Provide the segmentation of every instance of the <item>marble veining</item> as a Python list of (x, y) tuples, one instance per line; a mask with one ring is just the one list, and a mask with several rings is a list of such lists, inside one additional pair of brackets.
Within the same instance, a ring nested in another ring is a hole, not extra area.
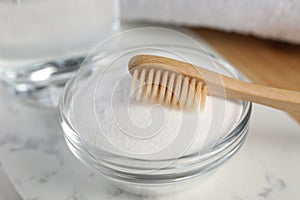
[(123, 199), (138, 200), (142, 199), (147, 200), (157, 200), (157, 197), (151, 196), (142, 195), (132, 194), (125, 191), (119, 188), (115, 188), (113, 187), (111, 188), (107, 191), (107, 192), (113, 196), (115, 198)]
[(68, 198), (68, 200), (85, 200), (88, 199), (81, 194), (79, 193), (78, 192), (75, 188), (72, 193)]
[(30, 177), (29, 179), (33, 181), (37, 181), (40, 184), (47, 183), (49, 179), (58, 174), (57, 173), (56, 171), (52, 171), (50, 172), (43, 172), (41, 175), (35, 176)]
[(269, 198), (275, 190), (276, 191), (280, 191), (278, 192), (285, 190), (287, 186), (284, 180), (280, 178), (275, 178), (269, 175), (265, 175), (265, 178), (267, 185), (263, 187), (261, 192), (259, 192), (258, 196), (265, 198)]

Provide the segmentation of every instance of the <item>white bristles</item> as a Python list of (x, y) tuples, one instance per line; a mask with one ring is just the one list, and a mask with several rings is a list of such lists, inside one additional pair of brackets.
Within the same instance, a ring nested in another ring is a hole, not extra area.
[(145, 80), (146, 69), (142, 69), (141, 74), (139, 80), (140, 80), (138, 89), (137, 94), (137, 100), (141, 100), (142, 95), (144, 86)]
[(189, 86), (188, 97), (187, 95), (186, 106), (187, 108), (191, 108), (192, 107), (194, 102), (195, 92), (196, 80), (194, 79), (192, 79), (190, 84)]
[(173, 91), (174, 84), (175, 78), (175, 74), (173, 73), (171, 73), (167, 86), (166, 98), (165, 99), (166, 104), (170, 104), (171, 102)]
[(144, 96), (143, 101), (146, 102), (147, 102), (149, 97), (150, 97), (152, 89), (153, 80), (154, 76), (154, 70), (152, 69), (150, 69), (148, 75), (146, 87)]
[(202, 87), (202, 82), (198, 81), (196, 84), (196, 89), (194, 101), (194, 107), (195, 109), (199, 109), (200, 108), (202, 99), (201, 98), (202, 96), (201, 95), (202, 91), (201, 93)]
[(161, 76), (161, 70), (157, 70), (155, 76), (155, 78), (153, 84), (151, 97), (151, 101), (152, 101), (157, 97), (158, 93), (158, 89)]
[(182, 79), (182, 75), (179, 74), (179, 76), (178, 74), (175, 82), (175, 86), (173, 94), (173, 96), (171, 104), (172, 106), (176, 106), (177, 102), (178, 103), (180, 96), (181, 85)]
[(136, 85), (138, 73), (138, 70), (135, 70), (133, 74), (132, 83), (131, 81), (130, 95), (131, 97), (133, 95), (136, 89)]
[(200, 108), (202, 111), (205, 105), (207, 93), (207, 87), (205, 84), (202, 88), (201, 95)]
[[(136, 100), (144, 102), (155, 103), (159, 103), (170, 107), (186, 109), (198, 111), (199, 109), (202, 110), (205, 105), (205, 101), (207, 93), (207, 86), (200, 80), (172, 72), (159, 70), (156, 70), (152, 68), (146, 69), (144, 68), (140, 70), (140, 74), (137, 69), (133, 73), (133, 77), (130, 92), (131, 96), (136, 91)], [(139, 81), (138, 87), (137, 89), (137, 78)]]
[(163, 74), (163, 76), (162, 80), (160, 84), (159, 99), (158, 98), (159, 103), (162, 103), (164, 101), (165, 93), (167, 85), (168, 73), (166, 70)]
[(189, 84), (189, 78), (187, 77), (185, 77), (183, 81), (183, 82), (180, 95), (180, 103), (181, 107), (185, 107), (186, 103), (187, 95)]

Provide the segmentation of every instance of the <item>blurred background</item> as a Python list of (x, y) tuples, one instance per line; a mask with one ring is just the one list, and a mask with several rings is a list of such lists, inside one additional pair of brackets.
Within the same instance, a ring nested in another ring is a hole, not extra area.
[[(300, 91), (300, 0), (217, 0), (213, 1), (201, 0), (31, 0), (0, 0), (0, 159), (2, 164), (0, 168), (0, 200), (20, 199), (33, 200), (59, 199), (74, 200), (108, 199), (147, 199), (152, 200), (156, 198), (132, 195), (103, 183), (101, 176), (75, 160), (67, 149), (58, 120), (57, 103), (65, 84), (78, 69), (88, 53), (98, 44), (109, 37), (125, 29), (149, 26), (155, 26), (171, 28), (190, 34), (197, 39), (202, 40), (247, 77), (251, 81), (266, 85)], [(218, 172), (218, 178), (207, 181), (206, 185), (189, 193), (183, 193), (178, 196), (157, 198), (165, 200), (176, 199), (259, 199), (299, 199), (300, 179), (298, 174), (300, 163), (299, 153), (300, 149), (300, 116), (285, 113), (260, 106), (255, 106), (249, 135), (245, 145), (236, 158)]]

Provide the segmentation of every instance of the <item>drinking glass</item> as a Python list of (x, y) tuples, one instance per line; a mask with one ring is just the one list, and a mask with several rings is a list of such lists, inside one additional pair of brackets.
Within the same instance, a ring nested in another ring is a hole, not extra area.
[(8, 88), (23, 99), (40, 104), (50, 106), (56, 106), (61, 90), (65, 83), (74, 73), (78, 68), (90, 50), (114, 32), (118, 31), (119, 23), (119, 8), (117, 0), (14, 0), (0, 0), (0, 80), (6, 84)]

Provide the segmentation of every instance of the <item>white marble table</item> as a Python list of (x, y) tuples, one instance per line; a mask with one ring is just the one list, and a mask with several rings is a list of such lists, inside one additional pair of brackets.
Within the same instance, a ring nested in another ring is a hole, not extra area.
[(135, 196), (127, 193), (106, 183), (101, 176), (74, 159), (64, 143), (62, 132), (57, 119), (57, 111), (52, 109), (38, 108), (21, 103), (1, 86), (0, 91), (0, 156), (2, 164), (14, 186), (23, 198), (27, 200), (60, 200), (129, 199), (155, 199), (159, 200), (176, 199), (282, 199), (300, 199), (300, 177), (300, 126), (284, 113), (260, 106), (255, 105), (249, 135), (240, 152), (214, 175), (201, 185), (193, 190), (172, 196), (158, 197)]

